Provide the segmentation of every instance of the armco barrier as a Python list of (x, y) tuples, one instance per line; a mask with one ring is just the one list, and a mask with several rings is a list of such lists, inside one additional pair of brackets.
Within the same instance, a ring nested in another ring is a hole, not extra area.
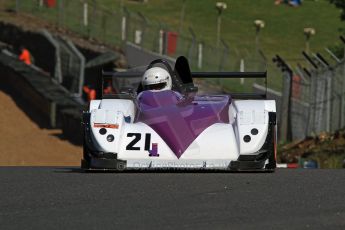
[[(33, 120), (42, 127), (50, 128), (62, 128), (64, 137), (76, 144), (81, 144), (82, 140), (81, 123), (80, 119), (84, 105), (81, 98), (83, 85), (89, 83), (100, 86), (101, 82), (100, 74), (104, 66), (110, 66), (118, 60), (122, 56), (117, 52), (109, 52), (75, 46), (70, 40), (58, 36), (54, 36), (46, 30), (36, 31), (28, 31), (14, 25), (8, 23), (0, 22), (0, 41), (5, 42), (1, 44), (2, 49), (10, 49), (12, 52), (0, 52), (0, 88), (7, 90), (21, 108)], [(11, 54), (21, 46), (27, 47), (34, 58), (34, 65), (28, 66), (19, 61), (15, 55)]]
[(48, 76), (19, 61), (16, 59), (3, 53), (0, 53), (0, 84), (10, 89), (16, 98), (22, 100), (26, 107), (31, 110), (30, 112), (35, 111), (36, 116), (30, 117), (41, 125), (55, 128), (62, 126), (62, 118), (61, 111), (68, 108), (81, 109), (83, 104), (77, 102), (70, 94), (70, 93)]
[(19, 49), (20, 46), (23, 46), (28, 49), (34, 58), (35, 65), (41, 68), (50, 73), (50, 75), (56, 77), (57, 79), (61, 79), (61, 72), (59, 72), (59, 66), (56, 66), (58, 56), (57, 44), (52, 43), (51, 40), (53, 40), (52, 36), (46, 31), (37, 32), (27, 31), (21, 28), (14, 25), (8, 23), (0, 22), (0, 41), (1, 41), (13, 46), (14, 49)]

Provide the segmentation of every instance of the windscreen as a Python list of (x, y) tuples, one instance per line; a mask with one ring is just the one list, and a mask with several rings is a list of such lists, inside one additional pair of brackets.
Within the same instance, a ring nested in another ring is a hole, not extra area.
[(147, 66), (141, 66), (134, 68), (126, 69), (122, 71), (115, 72), (103, 73), (103, 97), (108, 97), (115, 96), (121, 94), (135, 94), (141, 82), (142, 76)]

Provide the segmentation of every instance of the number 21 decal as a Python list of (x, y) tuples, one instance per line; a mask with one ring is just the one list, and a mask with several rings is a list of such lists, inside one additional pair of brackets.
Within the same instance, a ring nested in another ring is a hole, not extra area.
[[(152, 147), (151, 144), (151, 135), (150, 133), (146, 133), (145, 136), (145, 141), (144, 150), (149, 152), (149, 156), (152, 157), (157, 157), (159, 156), (158, 151), (158, 143), (152, 143)], [(138, 147), (138, 143), (142, 138), (142, 134), (140, 133), (127, 133), (127, 137), (134, 137), (130, 143), (126, 146), (126, 150), (136, 151), (140, 151), (141, 149), (139, 145)], [(151, 147), (153, 148), (150, 148)]]
[(132, 136), (136, 137), (126, 146), (126, 150), (140, 150), (140, 147), (135, 147), (135, 145), (139, 142), (141, 138), (141, 134), (139, 133), (129, 133), (128, 132), (127, 137), (134, 137)]

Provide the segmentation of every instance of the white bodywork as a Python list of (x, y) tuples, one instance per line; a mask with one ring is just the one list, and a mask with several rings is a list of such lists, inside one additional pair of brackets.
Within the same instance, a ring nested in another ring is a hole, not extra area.
[[(173, 152), (159, 135), (149, 126), (141, 122), (133, 123), (136, 115), (136, 106), (132, 100), (122, 99), (104, 99), (102, 100), (95, 100), (91, 102), (89, 111), (91, 115), (90, 121), (92, 141), (95, 148), (99, 151), (117, 153), (117, 159), (126, 160), (126, 168), (160, 168), (164, 167), (175, 168), (210, 168), (223, 169), (228, 167), (231, 161), (237, 160), (240, 155), (252, 155), (261, 149), (266, 139), (269, 125), (269, 112), (276, 112), (275, 101), (271, 100), (233, 100), (229, 107), (229, 124), (217, 123), (212, 125), (202, 132), (179, 158)], [(151, 143), (159, 143), (159, 156), (150, 156), (148, 151), (145, 148), (145, 136), (150, 133)], [(141, 136), (134, 143), (135, 150), (128, 150), (125, 148), (134, 142), (135, 136), (128, 136), (131, 132)], [(106, 134), (100, 134), (100, 124), (107, 130)], [(107, 136), (111, 134), (115, 138), (112, 142), (107, 141)], [(251, 136), (251, 141), (246, 143), (243, 138), (247, 135)], [(251, 131), (254, 128), (258, 130), (258, 134), (252, 136)]]

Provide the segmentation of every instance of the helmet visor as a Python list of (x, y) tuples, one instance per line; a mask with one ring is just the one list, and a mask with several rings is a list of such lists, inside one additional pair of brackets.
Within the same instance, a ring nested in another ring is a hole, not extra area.
[(160, 90), (164, 89), (167, 85), (167, 83), (165, 82), (160, 83), (147, 85), (144, 86), (145, 91), (146, 90)]

